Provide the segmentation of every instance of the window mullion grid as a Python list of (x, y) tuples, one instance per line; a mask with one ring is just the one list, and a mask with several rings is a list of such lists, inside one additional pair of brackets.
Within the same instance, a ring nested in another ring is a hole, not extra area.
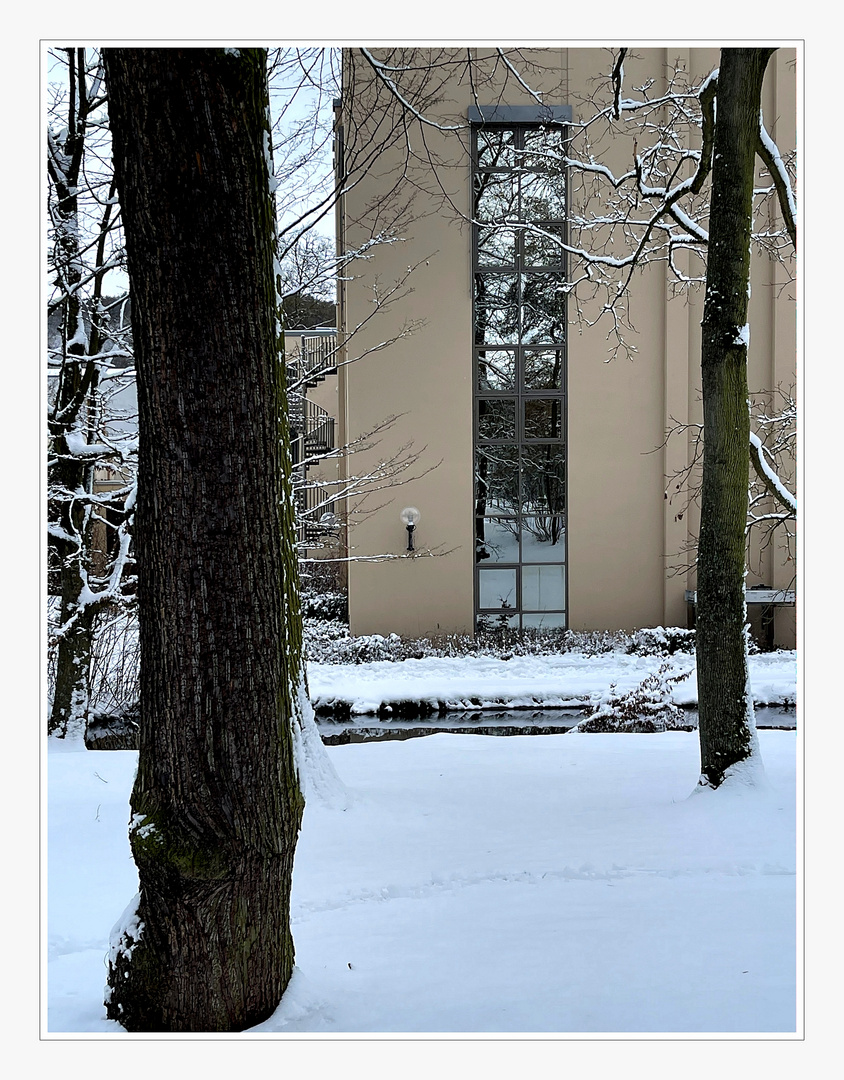
[[(514, 166), (500, 169), (487, 168), (483, 170), (489, 177), (510, 175), (515, 181), (516, 210), (515, 239), (513, 250), (514, 266), (497, 268), (500, 274), (516, 274), (517, 298), (517, 323), (515, 340), (500, 342), (498, 347), (513, 351), (515, 362), (513, 394), (516, 406), (515, 428), (518, 474), (518, 501), (514, 520), (517, 531), (517, 562), (515, 566), (516, 606), (511, 616), (518, 616), (519, 627), (523, 628), (522, 608), (523, 604), (522, 571), (524, 554), (523, 533), (526, 518), (524, 507), (526, 495), (525, 454), (528, 446), (557, 445), (566, 448), (567, 437), (565, 357), (567, 350), (566, 341), (549, 343), (546, 347), (560, 351), (561, 371), (559, 385), (544, 389), (526, 387), (524, 293), (526, 269), (526, 225), (532, 224), (527, 221), (523, 198), (523, 178), (529, 175), (518, 152), (524, 152), (525, 128), (515, 127), (513, 145), (517, 152)], [(558, 438), (526, 441), (525, 420), (525, 401), (534, 398), (556, 399), (561, 409)], [(491, 398), (512, 396), (506, 391), (481, 389), (479, 381), (478, 352), (490, 348), (490, 343), (476, 341), (473, 329), (473, 346), (474, 394), (477, 402), (481, 396)], [(473, 229), (473, 276), (480, 273), (497, 275), (495, 266), (480, 268), (479, 242), (481, 225), (477, 223)], [(533, 273), (565, 274), (566, 257), (563, 251), (555, 264), (531, 266)], [(475, 413), (475, 451), (483, 445), (494, 445), (487, 440), (479, 441), (479, 407), (476, 403)], [(474, 176), (480, 174), (477, 136), (473, 141)], [(479, 586), (477, 562), (475, 568), (476, 590)], [(547, 223), (565, 228), (565, 221)], [(479, 595), (476, 591), (476, 610), (479, 610)], [(566, 184), (565, 199), (568, 204), (569, 195)]]

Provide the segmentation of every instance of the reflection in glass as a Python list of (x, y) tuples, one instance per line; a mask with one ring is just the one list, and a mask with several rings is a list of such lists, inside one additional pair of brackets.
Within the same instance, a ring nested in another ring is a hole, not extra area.
[(524, 274), (522, 280), (522, 340), (526, 344), (560, 343), (564, 340), (566, 315), (566, 301), (562, 276), (555, 274)]
[(515, 352), (502, 350), (485, 350), (478, 353), (478, 390), (499, 390), (503, 391), (515, 389)]
[(522, 565), (522, 608), (527, 611), (542, 611), (559, 610), (565, 608), (565, 567), (560, 564), (536, 565)]
[(480, 222), (501, 222), (518, 220), (518, 177), (513, 173), (480, 173), (475, 176), (474, 195), (474, 216)]
[(519, 559), (519, 547), (518, 522), (512, 518), (485, 518), (480, 516), (476, 518), (476, 532), (475, 561), (494, 563), (517, 563)]
[(490, 568), (483, 567), (478, 571), (479, 581), (479, 607), (483, 609), (514, 609), (516, 605), (516, 569)]
[(477, 273), (474, 277), (476, 302), (489, 306), (508, 307), (518, 305), (519, 276), (515, 274), (503, 273)]
[(479, 614), (477, 618), (477, 625), (479, 630), (484, 631), (489, 631), (507, 629), (518, 629), (520, 624), (520, 619), (519, 615), (508, 616), (504, 613), (494, 615), (488, 614)]
[(526, 350), (524, 354), (524, 363), (523, 386), (525, 390), (557, 390), (562, 388), (562, 369), (563, 359), (562, 352), (558, 350)]
[(491, 305), (478, 304), (476, 308), (476, 344), (515, 344), (518, 338), (518, 308), (497, 308)]
[(546, 514), (532, 516), (523, 518), (521, 524), (521, 558), (525, 563), (542, 562), (565, 562), (565, 520), (563, 515)]
[(486, 515), (516, 515), (519, 509), (519, 479), (518, 450), (516, 446), (499, 445), (480, 448), (476, 453), (476, 517)]
[(524, 439), (529, 440), (559, 440), (562, 436), (562, 398), (524, 398)]
[(529, 129), (524, 132), (524, 149), (522, 157), (523, 166), (528, 169), (542, 170), (543, 169), (558, 170), (562, 168), (560, 162), (564, 155), (562, 136), (562, 130), (558, 128), (542, 128), (533, 130)]
[(522, 451), (522, 512), (526, 514), (559, 514), (565, 512), (565, 455), (561, 445), (538, 445), (533, 447), (525, 446)]
[(476, 344), (517, 342), (519, 329), (518, 316), (518, 276), (513, 274), (476, 273), (474, 277), (475, 299), (475, 338)]
[(562, 224), (535, 223), (530, 227), (523, 229), (524, 244), (523, 265), (528, 266), (540, 266), (555, 267), (563, 264), (565, 255), (563, 244), (564, 233)]
[(516, 259), (516, 233), (513, 229), (504, 227), (490, 227), (478, 229), (478, 250), (477, 257), (479, 266), (514, 266)]
[(564, 629), (566, 626), (566, 616), (564, 611), (549, 613), (540, 613), (534, 614), (526, 613), (522, 615), (522, 627), (525, 629)]
[(478, 436), (481, 441), (494, 440), (516, 440), (516, 402), (514, 398), (494, 398), (492, 399), (480, 399), (478, 403)]
[(474, 531), (477, 584), (477, 624), (479, 628), (565, 628), (566, 547), (565, 424), (566, 257), (565, 253), (566, 183), (563, 166), (565, 129), (517, 126), (476, 131), (476, 166), (473, 183), (474, 243), (473, 287), (476, 372)]
[(477, 142), (478, 156), (478, 164), (480, 168), (499, 167), (512, 167), (515, 161), (513, 145), (514, 141), (514, 134), (512, 130), (498, 128), (487, 130), (479, 129)]
[(521, 175), (521, 218), (526, 221), (563, 221), (565, 217), (565, 175), (561, 173)]

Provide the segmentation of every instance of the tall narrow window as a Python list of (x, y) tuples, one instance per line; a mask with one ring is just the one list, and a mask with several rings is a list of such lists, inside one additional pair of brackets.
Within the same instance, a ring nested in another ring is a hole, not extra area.
[(565, 397), (566, 344), (565, 239), (566, 201), (565, 171), (561, 164), (566, 129), (559, 123), (542, 125), (489, 122), (473, 126), (474, 435), (475, 565), (476, 625), (480, 628), (562, 628), (566, 626), (566, 420)]

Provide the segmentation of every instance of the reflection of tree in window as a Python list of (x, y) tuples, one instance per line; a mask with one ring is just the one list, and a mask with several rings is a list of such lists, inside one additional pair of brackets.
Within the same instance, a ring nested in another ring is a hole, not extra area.
[(527, 274), (523, 276), (522, 307), (522, 338), (525, 343), (555, 343), (564, 341), (565, 333), (566, 307), (562, 276), (553, 274)]
[(563, 359), (561, 350), (525, 350), (523, 366), (523, 386), (525, 390), (559, 390), (562, 386), (562, 363)]
[(478, 625), (565, 626), (565, 440), (564, 385), (566, 326), (565, 257), (565, 174), (558, 164), (562, 156), (562, 128), (495, 127), (476, 131), (476, 168), (473, 185), (474, 238), (475, 451), (474, 492)]
[(516, 385), (515, 362), (515, 351), (485, 350), (478, 353), (478, 378), (476, 390), (484, 390), (503, 391), (514, 390)]
[(499, 441), (503, 440), (512, 441), (516, 440), (516, 398), (478, 399), (478, 436), (481, 441)]

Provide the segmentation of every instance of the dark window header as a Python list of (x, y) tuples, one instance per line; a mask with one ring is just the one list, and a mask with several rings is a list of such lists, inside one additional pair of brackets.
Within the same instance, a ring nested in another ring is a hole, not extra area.
[(471, 123), (528, 124), (567, 123), (572, 121), (572, 107), (568, 105), (545, 105), (533, 104), (517, 106), (498, 105), (478, 106), (473, 105), (468, 107), (468, 119)]

